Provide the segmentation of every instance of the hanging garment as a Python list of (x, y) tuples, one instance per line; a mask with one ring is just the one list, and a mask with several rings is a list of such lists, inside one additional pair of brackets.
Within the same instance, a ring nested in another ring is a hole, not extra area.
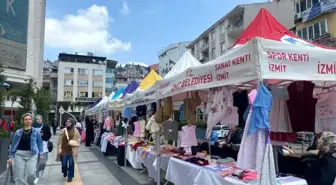
[(244, 118), (244, 114), (246, 110), (248, 105), (249, 105), (248, 92), (245, 90), (241, 91), (238, 91), (232, 94), (233, 98), (233, 106), (238, 107), (239, 123), (245, 123), (247, 119), (247, 116), (245, 120)]
[(170, 141), (176, 141), (178, 138), (178, 133), (179, 123), (175, 121), (170, 120), (166, 120), (168, 121), (163, 122), (163, 129), (164, 135), (164, 139)]
[(182, 127), (182, 134), (181, 143), (181, 147), (189, 147), (196, 146), (198, 145), (196, 137), (196, 126), (192, 125), (187, 125)]
[(134, 113), (134, 112), (133, 108), (127, 107), (129, 108), (125, 108), (122, 114), (122, 117), (129, 119), (131, 119), (133, 117)]
[(264, 155), (262, 168), (261, 170), (260, 183), (258, 184), (265, 185), (276, 185), (278, 184), (276, 180), (275, 161), (274, 163), (273, 150), (272, 146), (269, 142), (268, 144), (266, 144)]
[(146, 105), (139, 105), (141, 106), (137, 106), (136, 109), (136, 113), (137, 117), (140, 117), (138, 118), (142, 117), (146, 117), (147, 107)]
[(184, 120), (190, 121), (191, 123), (195, 123), (196, 121), (196, 109), (201, 103), (201, 99), (198, 93), (199, 92), (194, 92), (191, 96), (191, 98), (188, 98), (184, 99)]
[(230, 124), (237, 125), (238, 123), (238, 117), (237, 108), (233, 107), (232, 90), (231, 88), (227, 87), (223, 87), (219, 88), (214, 88), (215, 93), (210, 93), (211, 95), (210, 96), (214, 95), (213, 96), (213, 100), (210, 100), (210, 105), (208, 105), (208, 109), (210, 109), (208, 113), (208, 115), (206, 136), (208, 139), (211, 135), (213, 127), (220, 122), (224, 124)]
[(174, 111), (173, 107), (172, 98), (173, 97), (166, 97), (163, 106), (159, 106), (159, 107), (156, 113), (155, 114), (155, 121), (160, 124), (169, 119), (170, 119)]
[(292, 130), (289, 117), (288, 110), (286, 103), (289, 97), (288, 93), (287, 88), (279, 88), (275, 86), (274, 86), (270, 88), (273, 95), (272, 106), (271, 111), (269, 115), (269, 119), (271, 127), (271, 131), (274, 132), (279, 132), (290, 133), (293, 131)]
[(184, 121), (185, 120), (184, 117), (184, 106), (183, 102), (180, 106), (179, 112), (180, 114), (179, 119), (180, 121)]
[[(265, 152), (265, 147), (267, 139), (267, 137), (266, 132), (262, 131), (257, 132), (254, 134), (248, 134), (248, 131), (251, 126), (251, 121), (257, 119), (252, 119), (252, 113), (254, 110), (254, 103), (257, 98), (256, 99), (258, 93), (257, 90), (252, 90), (248, 95), (250, 103), (252, 105), (246, 124), (240, 148), (238, 153), (237, 166), (243, 169), (251, 169), (259, 171), (261, 171), (262, 167), (262, 164)], [(261, 111), (257, 111), (258, 114)], [(256, 130), (258, 129), (254, 129), (252, 130)]]
[(332, 92), (328, 93), (322, 94), (318, 96), (318, 101), (316, 105), (316, 112), (315, 131), (317, 133), (319, 133), (327, 131), (331, 132), (336, 133), (336, 92)]
[(294, 82), (290, 84), (287, 88), (289, 95), (290, 100), (287, 100), (287, 105), (290, 118), (290, 121), (293, 132), (298, 132), (303, 131), (314, 132), (315, 128), (315, 113), (316, 115), (315, 107), (317, 102), (317, 98), (313, 98), (313, 90), (315, 85), (311, 82), (303, 81), (297, 81), (299, 82)]
[(161, 128), (161, 125), (156, 122), (155, 119), (155, 115), (153, 115), (148, 121), (146, 125), (146, 130), (147, 130), (151, 133), (156, 133), (160, 132)]
[(139, 121), (140, 125), (140, 137), (143, 138), (145, 137), (146, 124), (145, 120), (141, 120)]
[(133, 136), (138, 137), (140, 137), (141, 136), (140, 125), (139, 121), (137, 121), (133, 123), (134, 125), (134, 129)]

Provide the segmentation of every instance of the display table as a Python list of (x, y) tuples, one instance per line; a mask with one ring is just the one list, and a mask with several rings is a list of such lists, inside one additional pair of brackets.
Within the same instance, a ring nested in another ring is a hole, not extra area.
[[(166, 176), (166, 180), (167, 180), (171, 182), (175, 184), (173, 185), (194, 185), (194, 180), (198, 175), (201, 169), (202, 168), (198, 166), (191, 163), (180, 160), (173, 157), (172, 156), (169, 160)], [(207, 183), (206, 183), (206, 184), (210, 185)]]
[[(166, 179), (176, 185), (205, 185), (203, 184), (212, 185), (259, 185), (255, 183), (248, 184), (241, 180), (235, 178), (229, 177), (224, 178), (218, 175), (214, 172), (203, 167), (198, 166), (194, 164), (172, 157), (169, 160), (167, 172)], [(278, 185), (307, 185), (306, 180), (294, 177), (284, 177), (280, 178), (277, 178)]]
[[(172, 156), (168, 155), (162, 154), (160, 158), (160, 168), (165, 171), (167, 171), (168, 167), (169, 161)], [(156, 171), (157, 169), (157, 158), (156, 158), (153, 164), (153, 165)]]
[(126, 158), (134, 169), (143, 169), (141, 163), (141, 162), (138, 157), (139, 157), (139, 154), (138, 156), (136, 150), (132, 150), (132, 147), (129, 145), (127, 145), (126, 156)]

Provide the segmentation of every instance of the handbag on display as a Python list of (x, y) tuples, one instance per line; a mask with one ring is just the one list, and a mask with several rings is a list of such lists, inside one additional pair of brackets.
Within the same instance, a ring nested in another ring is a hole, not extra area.
[(73, 147), (77, 147), (80, 145), (76, 142), (78, 141), (72, 140), (70, 140), (69, 137), (67, 129), (65, 129), (65, 132), (67, 139), (69, 142), (68, 144)]

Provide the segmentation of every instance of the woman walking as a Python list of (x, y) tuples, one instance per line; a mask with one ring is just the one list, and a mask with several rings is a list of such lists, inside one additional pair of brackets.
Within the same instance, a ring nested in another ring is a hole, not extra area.
[(43, 160), (43, 147), (41, 135), (40, 130), (32, 127), (32, 120), (33, 118), (31, 114), (27, 113), (23, 115), (24, 127), (16, 131), (13, 138), (11, 150), (10, 148), (9, 153), (9, 158), (8, 163), (11, 164), (14, 158), (15, 182), (16, 185), (35, 185), (34, 181), (36, 176), (36, 167), (38, 160), (38, 156), (40, 156), (40, 160)]
[(57, 146), (57, 157), (56, 161), (61, 161), (62, 166), (62, 170), (63, 176), (68, 178), (68, 182), (71, 182), (74, 177), (75, 160), (76, 162), (78, 155), (78, 149), (80, 142), (80, 135), (78, 131), (75, 127), (76, 122), (73, 118), (68, 118), (65, 124), (65, 128), (61, 130)]
[(50, 128), (49, 126), (44, 124), (43, 121), (43, 119), (41, 115), (35, 115), (33, 121), (33, 127), (40, 130), (41, 136), (43, 143), (43, 160), (40, 160), (38, 164), (37, 172), (36, 176), (39, 178), (44, 176), (44, 170), (46, 166), (46, 164), (48, 160), (48, 151), (49, 153), (48, 147), (48, 143), (51, 137), (51, 133)]

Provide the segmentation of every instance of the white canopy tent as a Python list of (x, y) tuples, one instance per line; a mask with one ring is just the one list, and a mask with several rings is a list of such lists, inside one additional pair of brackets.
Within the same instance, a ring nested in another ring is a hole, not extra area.
[(107, 108), (108, 107), (108, 103), (111, 98), (113, 97), (114, 93), (113, 91), (109, 96), (105, 96), (98, 104), (90, 109), (85, 111), (86, 116), (87, 115), (91, 115), (99, 113), (100, 111)]
[[(125, 106), (128, 107), (134, 107), (140, 105), (142, 105), (154, 102), (157, 100), (157, 94), (158, 85), (161, 80), (158, 80), (153, 86), (148, 89), (144, 90), (138, 90), (136, 91), (132, 94), (127, 95), (125, 99)], [(173, 78), (176, 75), (191, 67), (201, 66), (202, 64), (188, 51), (186, 51), (173, 67), (163, 78), (162, 80)], [(172, 98), (175, 101), (183, 100), (186, 95), (181, 94)]]

